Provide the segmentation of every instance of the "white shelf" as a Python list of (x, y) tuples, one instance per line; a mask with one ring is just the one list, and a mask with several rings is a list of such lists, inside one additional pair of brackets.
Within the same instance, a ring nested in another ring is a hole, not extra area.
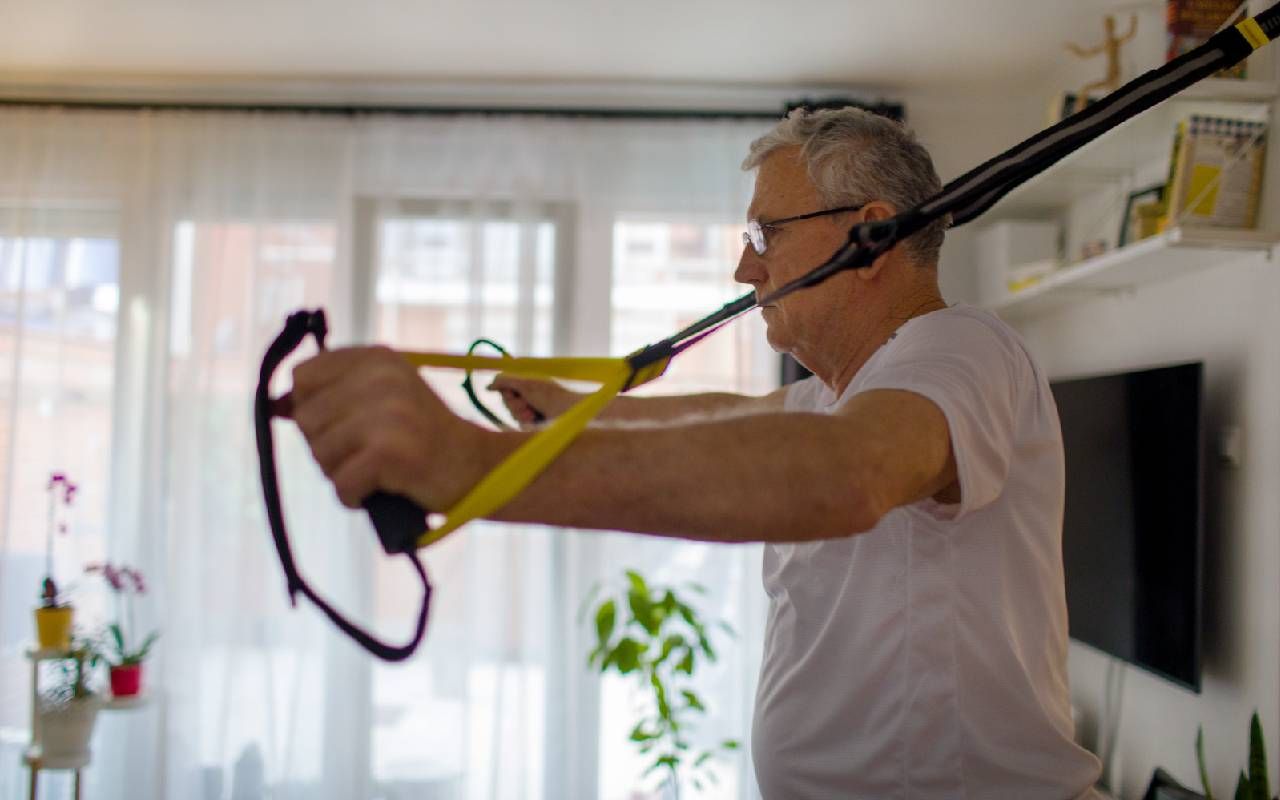
[(990, 219), (1043, 218), (1055, 216), (1071, 204), (1104, 187), (1130, 178), (1140, 169), (1162, 161), (1167, 166), (1177, 122), (1193, 114), (1198, 114), (1264, 121), (1270, 117), (1269, 105), (1278, 97), (1278, 81), (1243, 81), (1228, 79), (1208, 79), (1126, 122), (1076, 151), (1024, 184), (994, 206), (985, 216)]
[(1054, 272), (1038, 283), (987, 307), (1003, 318), (1012, 321), (1037, 316), (1085, 298), (1130, 290), (1141, 285), (1157, 283), (1247, 256), (1268, 257), (1274, 246), (1280, 242), (1280, 233), (1215, 229), (1174, 228), (1164, 233)]
[(91, 752), (86, 752), (70, 756), (45, 758), (39, 745), (33, 745), (26, 750), (23, 757), (24, 763), (29, 767), (39, 770), (78, 770), (90, 764), (91, 760)]

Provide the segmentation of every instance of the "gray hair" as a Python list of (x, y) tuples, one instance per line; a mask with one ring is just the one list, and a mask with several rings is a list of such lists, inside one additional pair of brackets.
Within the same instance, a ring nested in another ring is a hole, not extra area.
[[(780, 148), (798, 145), (810, 179), (828, 208), (881, 200), (891, 203), (899, 213), (913, 208), (941, 190), (941, 183), (929, 154), (910, 130), (897, 122), (858, 108), (848, 107), (807, 112), (803, 109), (795, 109), (771, 131), (753, 142), (741, 168), (748, 171), (757, 169), (768, 156)], [(949, 219), (944, 217), (907, 238), (904, 245), (915, 262), (924, 266), (936, 266)]]

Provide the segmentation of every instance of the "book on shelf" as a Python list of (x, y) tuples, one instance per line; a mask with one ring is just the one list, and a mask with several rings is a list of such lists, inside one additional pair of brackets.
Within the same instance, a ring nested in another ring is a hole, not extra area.
[[(1166, 0), (1166, 60), (1172, 60), (1201, 45), (1227, 23), (1234, 24), (1245, 18), (1246, 6), (1237, 0)], [(1246, 60), (1231, 68), (1219, 72), (1217, 77), (1225, 77), (1243, 79), (1247, 76)]]
[(1167, 205), (1167, 226), (1205, 226), (1246, 229), (1255, 228), (1261, 192), (1266, 145), (1267, 126), (1265, 122), (1194, 115), (1178, 124), (1164, 200)]

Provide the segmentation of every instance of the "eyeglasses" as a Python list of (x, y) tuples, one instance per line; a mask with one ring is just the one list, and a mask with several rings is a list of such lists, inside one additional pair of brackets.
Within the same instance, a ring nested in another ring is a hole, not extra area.
[(855, 205), (823, 210), (766, 222), (755, 219), (748, 220), (747, 229), (742, 236), (744, 246), (751, 246), (757, 255), (764, 255), (767, 249), (766, 230), (776, 229), (785, 224), (834, 214), (861, 210), (866, 203)]

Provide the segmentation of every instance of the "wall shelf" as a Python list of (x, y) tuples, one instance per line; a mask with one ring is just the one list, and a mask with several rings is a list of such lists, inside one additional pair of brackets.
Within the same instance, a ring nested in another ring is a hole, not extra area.
[(1003, 318), (1012, 321), (1034, 317), (1088, 298), (1128, 291), (1140, 286), (1168, 280), (1230, 261), (1249, 257), (1270, 258), (1273, 249), (1280, 241), (1280, 234), (1271, 232), (1194, 228), (1175, 228), (1161, 234), (1058, 270), (1034, 285), (995, 303), (988, 304), (988, 308)]

